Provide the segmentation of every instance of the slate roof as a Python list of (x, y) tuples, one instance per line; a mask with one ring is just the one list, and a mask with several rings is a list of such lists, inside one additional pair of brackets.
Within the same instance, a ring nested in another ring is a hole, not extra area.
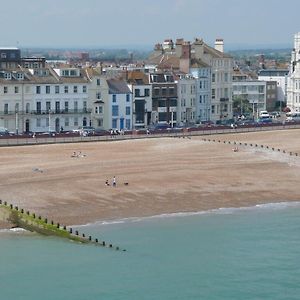
[(131, 92), (129, 88), (124, 80), (116, 79), (108, 79), (107, 82), (109, 89), (109, 94), (130, 94)]

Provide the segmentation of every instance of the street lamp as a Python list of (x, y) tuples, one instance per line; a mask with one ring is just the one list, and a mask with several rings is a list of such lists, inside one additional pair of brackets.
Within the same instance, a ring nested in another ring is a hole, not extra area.
[(51, 132), (51, 111), (49, 108), (48, 113), (48, 121), (49, 125), (48, 123), (49, 127), (48, 129), (49, 133), (50, 136)]
[(18, 129), (19, 125), (18, 122), (19, 124), (18, 119), (18, 110), (16, 110), (15, 115), (15, 129), (16, 127), (15, 131), (17, 135), (18, 133)]

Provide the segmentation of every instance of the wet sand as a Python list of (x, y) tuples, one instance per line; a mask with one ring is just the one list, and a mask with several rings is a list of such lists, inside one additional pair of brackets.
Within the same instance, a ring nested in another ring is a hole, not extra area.
[[(224, 207), (242, 207), (271, 202), (300, 201), (299, 193), (297, 188), (300, 181), (300, 157), (290, 156), (288, 152), (300, 152), (300, 129), (280, 131), (238, 134), (226, 134), (208, 137), (176, 138), (149, 138), (141, 140), (127, 140), (121, 141), (11, 147), (0, 148), (0, 196), (2, 200), (66, 225), (83, 224), (101, 220), (108, 220), (124, 218), (149, 216), (167, 213), (200, 211)], [(205, 142), (202, 138), (262, 144), (277, 148), (285, 149), (287, 153), (241, 145), (238, 152), (232, 151), (233, 145), (214, 142)], [(111, 186), (113, 176), (116, 176), (117, 187)], [(72, 157), (73, 152), (80, 153), (80, 157)], [(104, 185), (108, 179), (110, 186)]]

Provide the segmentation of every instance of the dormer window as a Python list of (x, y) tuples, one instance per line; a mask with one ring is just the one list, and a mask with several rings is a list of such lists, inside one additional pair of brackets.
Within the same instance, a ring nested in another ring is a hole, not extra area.
[(74, 77), (79, 76), (78, 71), (79, 70), (73, 69), (64, 69), (66, 70), (62, 70), (62, 76), (67, 77)]
[(12, 76), (11, 73), (7, 73), (7, 71), (4, 75), (4, 78), (10, 80)]
[(17, 79), (20, 80), (24, 79), (24, 74), (22, 73), (17, 73)]

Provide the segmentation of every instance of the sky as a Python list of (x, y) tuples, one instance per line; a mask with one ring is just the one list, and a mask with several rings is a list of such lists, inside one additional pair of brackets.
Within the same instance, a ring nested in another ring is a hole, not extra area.
[(216, 38), (224, 38), (225, 48), (242, 48), (246, 49), (258, 46), (283, 47), (292, 47), (294, 34), (300, 31), (300, 20), (299, 16), (300, 6), (300, 0), (156, 0), (25, 0), (17, 0), (13, 1), (2, 1), (0, 12), (0, 46), (61, 48), (74, 47), (83, 48), (94, 47), (98, 48), (137, 47), (152, 47), (157, 43), (169, 38), (174, 40), (181, 38), (192, 41), (195, 37), (202, 38), (211, 46)]

